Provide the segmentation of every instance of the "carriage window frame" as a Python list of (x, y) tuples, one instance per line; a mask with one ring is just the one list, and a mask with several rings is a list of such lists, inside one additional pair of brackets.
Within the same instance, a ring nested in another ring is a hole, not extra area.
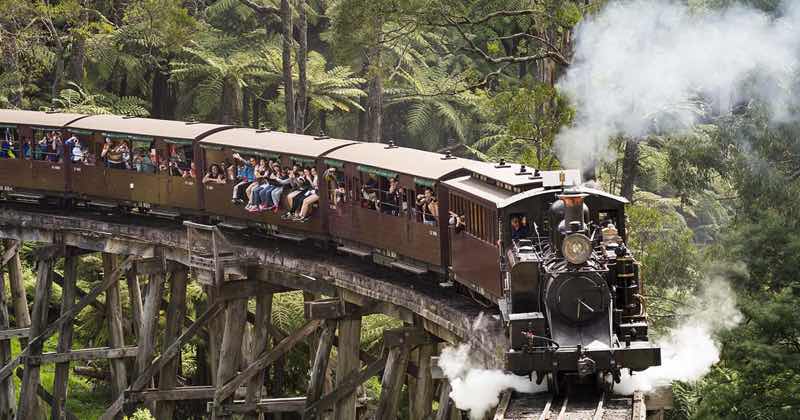
[(5, 157), (1, 159), (26, 160), (30, 160), (32, 156), (30, 143), (28, 141), (29, 155), (27, 158), (24, 153), (24, 146), (25, 142), (21, 137), (19, 128), (17, 125), (9, 124), (0, 124), (0, 130), (2, 130), (2, 134), (0, 134), (0, 143), (9, 139), (7, 136), (9, 131), (11, 132), (10, 137), (11, 148), (9, 150), (15, 157)]

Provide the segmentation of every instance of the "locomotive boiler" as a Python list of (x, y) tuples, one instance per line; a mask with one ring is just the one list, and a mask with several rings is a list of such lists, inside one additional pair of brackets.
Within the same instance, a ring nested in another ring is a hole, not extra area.
[[(508, 268), (506, 275), (509, 290), (507, 315), (511, 347), (507, 354), (507, 368), (514, 373), (531, 375), (539, 383), (546, 379), (551, 390), (559, 394), (570, 386), (591, 384), (604, 387), (613, 382), (619, 383), (623, 367), (636, 371), (660, 364), (660, 349), (649, 343), (645, 309), (638, 267), (617, 226), (624, 224), (624, 206), (618, 205), (619, 199), (598, 191), (561, 190), (533, 198), (526, 206), (541, 209), (540, 217), (532, 221), (531, 232), (511, 238), (507, 251)], [(588, 205), (591, 201), (597, 208), (593, 210)]]

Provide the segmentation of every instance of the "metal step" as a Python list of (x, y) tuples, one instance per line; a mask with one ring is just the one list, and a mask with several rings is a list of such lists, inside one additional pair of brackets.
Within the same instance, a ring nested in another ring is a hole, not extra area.
[(274, 232), (270, 234), (275, 237), (292, 241), (296, 242), (300, 242), (304, 241), (309, 238), (305, 236), (294, 234), (288, 233)]
[(366, 257), (371, 255), (371, 253), (372, 252), (361, 249), (353, 247), (345, 246), (338, 246), (336, 251), (339, 251), (360, 257)]
[(391, 263), (390, 262), (390, 266), (404, 270), (412, 273), (418, 275), (423, 274), (428, 272), (428, 269), (406, 263), (404, 262), (396, 261)]

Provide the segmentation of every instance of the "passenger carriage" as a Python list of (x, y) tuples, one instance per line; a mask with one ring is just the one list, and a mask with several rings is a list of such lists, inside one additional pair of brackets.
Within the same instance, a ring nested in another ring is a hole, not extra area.
[(13, 110), (2, 110), (0, 114), (0, 137), (14, 156), (4, 159), (0, 168), (0, 184), (7, 195), (12, 195), (21, 200), (37, 200), (49, 192), (64, 193), (68, 191), (69, 180), (67, 166), (69, 162), (59, 161), (46, 151), (37, 150), (37, 142), (49, 132), (60, 130), (68, 124), (85, 117), (86, 115)]

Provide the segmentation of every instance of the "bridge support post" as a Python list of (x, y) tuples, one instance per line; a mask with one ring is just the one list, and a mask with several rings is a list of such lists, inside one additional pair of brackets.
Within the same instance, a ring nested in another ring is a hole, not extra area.
[[(136, 359), (136, 375), (140, 376), (152, 362), (155, 350), (156, 332), (162, 299), (165, 274), (162, 272), (150, 274), (149, 276), (147, 292), (142, 311), (142, 320), (137, 341), (138, 347), (138, 351)], [(146, 407), (154, 413), (155, 403), (148, 402)], [(151, 385), (152, 381), (147, 384)]]
[[(61, 315), (65, 315), (74, 304), (77, 294), (76, 287), (78, 258), (73, 251), (74, 249), (68, 247), (64, 263), (64, 278), (61, 289), (62, 290)], [(69, 369), (69, 361), (56, 364), (54, 383), (53, 388), (52, 420), (61, 420), (66, 419), (66, 405), (68, 389)], [(73, 322), (66, 322), (61, 326), (57, 348), (57, 353), (65, 353), (70, 351), (72, 347)]]
[(217, 373), (218, 394), (214, 400), (214, 408), (212, 416), (213, 419), (226, 419), (231, 417), (225, 411), (223, 405), (232, 402), (235, 388), (230, 392), (231, 396), (224, 396), (219, 394), (219, 387), (227, 383), (236, 376), (240, 362), (243, 335), (246, 322), (247, 308), (248, 298), (237, 298), (225, 302), (227, 307), (222, 342), (220, 349), (219, 362)]
[[(104, 281), (111, 282), (111, 286), (106, 290), (106, 306), (109, 335), (109, 347), (114, 348), (121, 348), (125, 346), (122, 322), (123, 317), (119, 289), (119, 274), (117, 256), (113, 254), (103, 253), (103, 259)], [(127, 375), (125, 361), (121, 359), (112, 359), (111, 364), (113, 397), (117, 398), (122, 395), (127, 387)], [(116, 276), (116, 278), (110, 278), (110, 276)]]
[[(52, 283), (52, 276), (51, 272), (53, 265), (52, 257), (37, 261), (37, 279), (30, 332), (30, 337), (37, 337), (44, 331), (47, 325), (47, 309)], [(30, 358), (26, 357), (23, 377), (21, 386), (18, 419), (23, 420), (34, 420), (40, 417), (37, 392), (40, 384), (40, 367), (38, 362), (32, 362)], [(42, 355), (43, 341), (31, 343), (28, 349), (28, 356)]]
[[(7, 418), (9, 419), (13, 417), (16, 405), (15, 388), (12, 380), (9, 376), (0, 383), (0, 418)], [(7, 267), (6, 261), (0, 261), (0, 329), (5, 330), (9, 329), (10, 325), (8, 308), (6, 304), (5, 285), (5, 274), (4, 267)], [(12, 356), (11, 345), (11, 338), (0, 341), (0, 362), (4, 365), (10, 361)], [(9, 260), (15, 257), (17, 251), (16, 247), (9, 248), (7, 244), (2, 254), (5, 258), (7, 251)]]
[[(316, 343), (313, 363), (312, 363), (307, 394), (307, 406), (310, 406), (319, 400), (323, 393), (327, 377), (328, 365), (334, 337), (336, 329), (335, 321), (327, 320), (323, 326), (322, 330), (319, 334), (319, 338)], [(304, 420), (311, 420), (314, 416), (304, 415)]]
[[(360, 365), (360, 361), (359, 357), (360, 349), (361, 314), (343, 317), (338, 322), (338, 352), (336, 376), (336, 388), (343, 384), (344, 379), (358, 372)], [(355, 389), (351, 392), (346, 393), (335, 403), (334, 414), (334, 420), (351, 420), (357, 418), (356, 413), (356, 396)]]
[[(172, 273), (170, 284), (170, 298), (167, 312), (166, 327), (164, 335), (163, 346), (165, 350), (176, 341), (181, 332), (182, 326), (186, 311), (186, 297), (188, 274), (187, 269), (178, 269)], [(162, 391), (174, 389), (177, 385), (177, 376), (180, 370), (180, 360), (176, 357), (165, 364), (160, 371), (158, 388)], [(157, 402), (156, 415), (156, 420), (169, 420), (173, 419), (175, 407), (175, 402), (165, 400)]]
[(402, 345), (390, 349), (381, 383), (381, 393), (378, 408), (374, 419), (389, 420), (395, 420), (397, 416), (398, 405), (409, 360), (410, 346)]
[[(10, 240), (4, 240), (6, 250), (13, 249), (14, 251), (10, 258), (7, 262), (9, 275), (9, 281), (13, 310), (17, 328), (29, 328), (31, 325), (31, 318), (28, 307), (28, 302), (22, 272), (22, 267), (19, 254), (19, 249), (22, 245), (21, 242)], [(27, 346), (28, 338), (21, 338), (20, 341), (22, 349)]]
[[(247, 361), (248, 365), (252, 364), (262, 354), (269, 351), (270, 336), (268, 330), (271, 323), (271, 317), (273, 298), (273, 294), (269, 293), (262, 293), (256, 296), (256, 303), (255, 322), (253, 328), (253, 334), (252, 347), (248, 354)], [(254, 404), (260, 399), (261, 391), (264, 382), (265, 372), (263, 369), (251, 379), (247, 385), (246, 404)], [(250, 420), (257, 420), (260, 416), (256, 413), (248, 413), (244, 418)]]
[(431, 357), (435, 354), (436, 344), (423, 344), (418, 349), (418, 354), (416, 378), (416, 386), (411, 397), (413, 401), (411, 407), (411, 419), (425, 419), (432, 411), (433, 391), (433, 380), (431, 376)]

